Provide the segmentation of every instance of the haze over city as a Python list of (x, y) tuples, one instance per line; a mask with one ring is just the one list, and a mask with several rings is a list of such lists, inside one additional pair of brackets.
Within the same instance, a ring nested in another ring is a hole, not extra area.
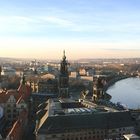
[(69, 0), (60, 0), (62, 1), (54, 0), (5, 0), (0, 2), (0, 47), (1, 45), (0, 54), (1, 57), (9, 57), (32, 58), (42, 58), (59, 59), (63, 50), (65, 49), (67, 53), (67, 57), (70, 59), (87, 58), (109, 58), (140, 57), (140, 43), (139, 39), (140, 35), (140, 8), (139, 10), (140, 0), (116, 0), (118, 1), (110, 0), (79, 0)]

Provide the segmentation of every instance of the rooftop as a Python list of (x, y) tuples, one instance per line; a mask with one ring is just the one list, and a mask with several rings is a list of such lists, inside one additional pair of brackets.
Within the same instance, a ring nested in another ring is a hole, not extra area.
[(131, 139), (134, 140), (132, 139), (136, 140), (140, 140), (140, 137), (135, 134), (127, 134), (123, 136), (125, 137), (123, 138), (127, 139)]
[[(86, 129), (95, 128), (103, 129), (110, 128), (110, 129), (123, 127), (133, 126), (133, 121), (132, 119), (129, 111), (116, 111), (107, 109), (104, 107), (95, 106), (88, 108), (83, 105), (82, 104), (81, 102), (67, 99), (68, 100), (50, 99), (49, 99), (45, 105), (44, 109), (41, 109), (39, 115), (37, 113), (38, 122), (39, 122), (38, 126), (39, 126), (36, 130), (41, 133), (45, 131), (45, 133), (49, 133), (65, 131), (71, 129), (79, 129), (88, 128)], [(43, 121), (41, 121), (42, 119), (43, 117)], [(64, 105), (65, 103), (65, 107)]]

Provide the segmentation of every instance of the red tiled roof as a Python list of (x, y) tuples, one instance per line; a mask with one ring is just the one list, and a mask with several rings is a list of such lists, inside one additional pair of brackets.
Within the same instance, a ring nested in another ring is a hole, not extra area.
[(13, 137), (11, 136), (15, 137), (15, 135), (19, 133), (21, 125), (19, 120), (17, 120), (14, 124), (9, 133), (7, 137), (11, 137), (9, 138)]
[(13, 137), (14, 140), (19, 140), (21, 138), (23, 131), (23, 127), (22, 129), (23, 125), (23, 124), (27, 119), (28, 112), (25, 110), (23, 110), (19, 115), (19, 116), (18, 120), (14, 123), (10, 131), (9, 130), (9, 134), (6, 136), (10, 139)]
[(19, 104), (20, 102), (23, 98), (22, 94), (17, 101), (16, 104)]
[(26, 99), (30, 96), (31, 90), (30, 86), (26, 84), (26, 85), (21, 84), (18, 89), (19, 90), (15, 90), (1, 91), (0, 94), (0, 103), (6, 103), (10, 96), (13, 95), (18, 103), (21, 99), (27, 100)]
[(19, 95), (23, 97), (24, 101), (25, 100), (30, 96), (31, 90), (30, 86), (26, 84), (24, 85), (25, 84), (21, 84), (18, 89)]

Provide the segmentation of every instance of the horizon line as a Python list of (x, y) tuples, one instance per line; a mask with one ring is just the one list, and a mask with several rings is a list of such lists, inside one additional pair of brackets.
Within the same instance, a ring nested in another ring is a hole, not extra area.
[[(96, 58), (92, 57), (94, 58), (88, 57), (90, 58), (84, 57), (83, 58), (73, 59), (69, 58), (71, 59), (67, 58), (67, 60), (73, 61), (74, 59), (74, 61), (87, 59), (87, 60), (98, 59), (140, 59), (140, 57), (94, 57)], [(0, 59), (22, 59), (29, 60), (27, 59), (34, 60), (47, 60), (58, 61), (62, 59), (60, 58), (56, 58), (58, 59), (52, 58), (37, 58), (33, 57), (33, 58), (28, 57), (30, 58), (23, 57), (19, 58), (21, 57), (9, 57), (3, 56), (5, 57), (1, 56), (0, 55)]]

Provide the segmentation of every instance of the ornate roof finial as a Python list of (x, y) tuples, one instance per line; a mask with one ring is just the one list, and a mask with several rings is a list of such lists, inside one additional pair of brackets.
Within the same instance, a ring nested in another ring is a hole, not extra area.
[(65, 51), (64, 49), (63, 54), (63, 60), (66, 60)]
[(21, 79), (21, 84), (25, 85), (26, 81), (25, 80), (25, 76), (23, 72)]

